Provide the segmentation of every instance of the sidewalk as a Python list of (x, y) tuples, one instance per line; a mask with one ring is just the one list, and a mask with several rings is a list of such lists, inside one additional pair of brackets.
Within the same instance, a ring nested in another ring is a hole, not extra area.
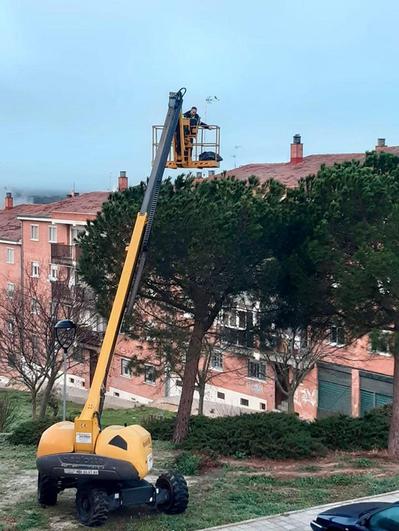
[(305, 510), (295, 511), (275, 516), (259, 518), (233, 524), (209, 528), (200, 531), (222, 530), (229, 531), (311, 531), (310, 523), (318, 514), (324, 510), (342, 505), (363, 501), (371, 501), (394, 502), (399, 501), (399, 491), (394, 491), (385, 494), (349, 500), (310, 508)]

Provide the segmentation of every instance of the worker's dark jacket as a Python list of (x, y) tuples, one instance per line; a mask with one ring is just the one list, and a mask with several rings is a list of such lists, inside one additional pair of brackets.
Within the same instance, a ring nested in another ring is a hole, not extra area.
[(190, 118), (190, 126), (192, 127), (196, 127), (200, 126), (204, 127), (208, 127), (208, 125), (201, 121), (200, 117), (197, 113), (193, 116), (192, 116), (190, 111), (188, 111), (182, 115), (186, 118)]

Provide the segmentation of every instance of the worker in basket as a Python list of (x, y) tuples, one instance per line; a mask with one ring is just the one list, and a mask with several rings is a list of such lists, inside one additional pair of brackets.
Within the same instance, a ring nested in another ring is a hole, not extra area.
[(183, 117), (190, 120), (189, 125), (184, 125), (184, 135), (186, 150), (186, 155), (189, 155), (191, 159), (192, 157), (194, 139), (196, 138), (199, 126), (205, 129), (211, 129), (209, 125), (201, 121), (200, 117), (197, 112), (197, 107), (193, 106), (191, 109), (183, 114)]

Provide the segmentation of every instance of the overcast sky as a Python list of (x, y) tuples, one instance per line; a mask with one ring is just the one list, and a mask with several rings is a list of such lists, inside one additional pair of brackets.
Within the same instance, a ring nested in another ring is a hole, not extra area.
[[(203, 119), (222, 126), (223, 169), (253, 162), (277, 162), (287, 160), (293, 133), (301, 133), (306, 153), (362, 152), (374, 146), (377, 137), (386, 137), (389, 145), (399, 145), (398, 110), (399, 1), (395, 0), (336, 0), (329, 2), (317, 0), (248, 0), (244, 2), (205, 0), (190, 2), (178, 0), (0, 0), (0, 188), (72, 189), (73, 183), (78, 191), (111, 189), (120, 170), (126, 170), (132, 184), (149, 175), (151, 163), (151, 124), (163, 122), (170, 90), (188, 87), (184, 107), (197, 106)], [(207, 96), (217, 96), (219, 101), (206, 107)]]

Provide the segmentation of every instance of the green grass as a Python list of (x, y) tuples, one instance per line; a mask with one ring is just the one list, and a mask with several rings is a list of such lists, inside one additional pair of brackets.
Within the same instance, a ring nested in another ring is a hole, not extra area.
[[(367, 470), (372, 461), (367, 458), (343, 455), (342, 464), (355, 466), (360, 470), (349, 474), (337, 470), (330, 476), (311, 476), (320, 468), (318, 462), (297, 467), (297, 471), (308, 472), (309, 476), (293, 478), (281, 478), (259, 473), (260, 469), (228, 465), (212, 470), (207, 474), (193, 477), (190, 483), (190, 503), (186, 514), (174, 516), (162, 515), (150, 510), (123, 510), (112, 514), (103, 530), (138, 531), (191, 531), (222, 524), (309, 507), (316, 505), (386, 492), (399, 489), (399, 475), (374, 478)], [(11, 495), (0, 513), (0, 531), (11, 529), (22, 531), (33, 529), (48, 530), (53, 517), (67, 525), (69, 521), (75, 523), (73, 497), (73, 490), (61, 494), (57, 507), (44, 509), (37, 506), (35, 495), (36, 476), (35, 471), (35, 448), (27, 446), (12, 446), (0, 435), (0, 475), (3, 479), (0, 483), (0, 506), (8, 490), (7, 484), (10, 480), (18, 478), (15, 501)], [(141, 407), (127, 410), (105, 410), (103, 418), (103, 425), (140, 423), (152, 415), (172, 415), (152, 408)], [(155, 474), (171, 466), (175, 459), (176, 453), (170, 442), (154, 441)], [(29, 419), (29, 396), (23, 393), (12, 394), (18, 402), (20, 419)], [(70, 415), (79, 414), (80, 406), (70, 403), (67, 410)]]
[(353, 459), (351, 462), (352, 465), (358, 468), (371, 468), (375, 467), (376, 463), (372, 460), (364, 457), (358, 457), (360, 458)]
[[(102, 422), (103, 426), (108, 426), (114, 424), (139, 424), (154, 416), (159, 417), (168, 418), (172, 417), (174, 413), (147, 406), (143, 406), (133, 407), (133, 403), (131, 409), (105, 409), (102, 416)], [(0, 395), (7, 392), (16, 406), (17, 414), (17, 418), (13, 425), (31, 419), (31, 400), (28, 392), (0, 389)], [(67, 404), (67, 417), (73, 418), (79, 415), (83, 406), (79, 404), (69, 401)], [(61, 403), (60, 410), (61, 412)]]
[[(250, 475), (251, 468), (244, 474), (238, 474), (234, 467), (221, 467), (204, 476), (195, 476), (190, 487), (190, 503), (187, 512), (182, 515), (172, 516), (162, 515), (149, 510), (122, 510), (112, 514), (104, 529), (110, 531), (116, 529), (124, 531), (191, 531), (222, 524), (309, 507), (316, 505), (386, 492), (399, 489), (399, 475), (375, 478), (369, 473), (355, 474), (336, 473), (327, 477), (310, 476), (293, 479), (274, 478), (267, 475)], [(6, 508), (5, 512), (0, 513), (0, 521), (7, 523), (10, 528), (22, 531), (35, 528), (42, 530), (50, 529), (49, 521), (54, 517), (65, 522), (74, 522), (73, 491), (60, 495), (59, 504), (53, 508), (42, 509), (38, 507), (34, 496), (35, 478), (31, 471), (30, 490), (20, 500)], [(6, 468), (8, 477), (19, 473), (24, 475), (35, 468), (34, 447), (13, 447), (3, 441), (0, 445), (0, 467), (2, 478)], [(173, 452), (171, 444), (155, 441), (154, 451), (157, 467), (160, 460)], [(3, 530), (7, 528), (3, 523)]]

